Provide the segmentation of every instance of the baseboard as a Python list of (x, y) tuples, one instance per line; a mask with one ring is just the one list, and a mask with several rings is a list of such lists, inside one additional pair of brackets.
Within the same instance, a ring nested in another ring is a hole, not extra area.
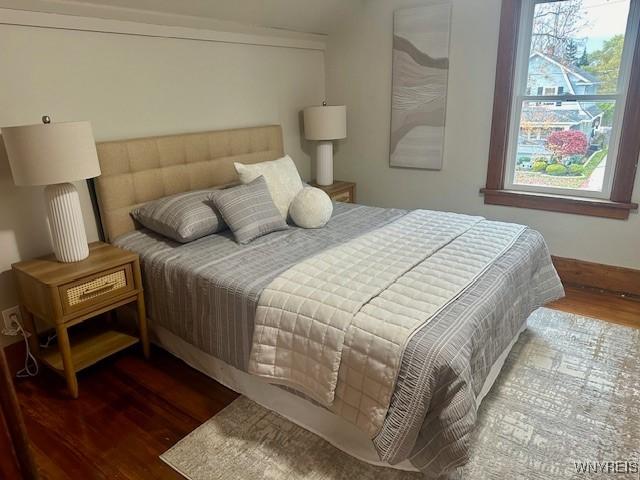
[(640, 296), (640, 270), (614, 266), (561, 257), (553, 256), (553, 263), (563, 283), (570, 285), (575, 285), (596, 288), (613, 292), (637, 296)]

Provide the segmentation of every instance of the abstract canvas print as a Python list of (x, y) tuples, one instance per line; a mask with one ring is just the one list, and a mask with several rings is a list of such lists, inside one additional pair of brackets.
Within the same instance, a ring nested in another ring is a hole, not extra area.
[(391, 133), (390, 138), (390, 166), (425, 169), (441, 169), (443, 156), (446, 102), (449, 61), (449, 47), (451, 12), (451, 3), (437, 3), (439, 4), (396, 10), (394, 15), (392, 97)]

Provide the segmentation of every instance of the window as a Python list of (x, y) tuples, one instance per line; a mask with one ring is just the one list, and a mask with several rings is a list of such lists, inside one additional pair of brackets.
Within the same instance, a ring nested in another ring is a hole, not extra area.
[(633, 180), (640, 150), (640, 70), (639, 49), (640, 0), (503, 0), (499, 53), (489, 169), (485, 194), (485, 202), (624, 218), (637, 205), (631, 204)]

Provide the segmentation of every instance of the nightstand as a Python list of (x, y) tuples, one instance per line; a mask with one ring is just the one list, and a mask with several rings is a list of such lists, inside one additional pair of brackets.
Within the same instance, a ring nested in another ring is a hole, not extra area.
[(352, 182), (340, 181), (335, 180), (332, 185), (324, 186), (319, 185), (313, 181), (309, 184), (312, 186), (320, 189), (326, 192), (332, 200), (336, 202), (355, 203), (355, 190), (356, 184)]
[[(90, 255), (87, 259), (73, 263), (59, 263), (53, 255), (12, 265), (17, 284), (24, 327), (30, 334), (29, 345), (33, 353), (41, 362), (65, 377), (72, 398), (78, 398), (77, 372), (117, 352), (141, 341), (145, 357), (149, 357), (149, 342), (139, 259), (138, 255), (101, 242), (89, 244)], [(109, 322), (96, 320), (100, 328), (88, 329), (70, 340), (68, 330), (82, 322), (130, 303), (137, 303), (138, 332), (136, 336), (113, 329)], [(57, 335), (57, 346), (45, 350), (40, 348), (34, 317), (41, 319), (49, 326), (54, 327)]]

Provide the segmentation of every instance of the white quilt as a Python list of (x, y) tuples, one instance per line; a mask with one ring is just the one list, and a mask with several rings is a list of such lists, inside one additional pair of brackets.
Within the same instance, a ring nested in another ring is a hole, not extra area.
[(257, 310), (249, 372), (276, 384), (287, 385), (307, 395), (353, 423), (373, 437), (378, 432), (387, 412), (405, 346), (415, 331), (460, 294), (517, 239), (525, 227), (518, 225), (487, 221), (482, 218), (418, 209), (393, 223), (305, 260), (279, 275), (262, 293)]

